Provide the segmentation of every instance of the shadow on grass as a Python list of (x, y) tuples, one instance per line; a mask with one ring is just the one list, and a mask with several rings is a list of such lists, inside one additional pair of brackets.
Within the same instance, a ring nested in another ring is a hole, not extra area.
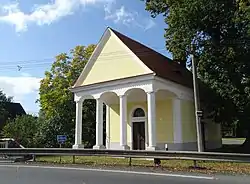
[(220, 148), (211, 150), (207, 150), (207, 152), (214, 152), (229, 153), (246, 153), (244, 154), (250, 153), (249, 147), (248, 149), (244, 147), (241, 145), (237, 145), (237, 144), (235, 145), (231, 144), (233, 145), (224, 145)]

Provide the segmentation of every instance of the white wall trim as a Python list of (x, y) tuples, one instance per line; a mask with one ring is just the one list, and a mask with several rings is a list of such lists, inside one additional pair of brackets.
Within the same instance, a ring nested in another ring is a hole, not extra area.
[(184, 86), (177, 83), (175, 83), (169, 80), (163, 79), (159, 77), (156, 76), (154, 82), (154, 89), (157, 93), (158, 90), (166, 90), (171, 92), (177, 96), (179, 98), (193, 101), (193, 90), (190, 88)]
[(153, 90), (153, 84), (152, 86), (153, 76), (151, 75), (142, 75), (144, 76), (139, 76), (130, 78), (113, 81), (103, 83), (96, 85), (91, 85), (82, 87), (78, 87), (71, 90), (71, 91), (75, 93), (75, 98), (79, 97), (86, 96), (91, 99), (96, 98), (100, 98), (102, 94), (103, 94), (107, 92), (114, 92), (118, 96), (124, 95), (128, 90), (138, 88), (144, 90), (145, 92)]
[(120, 85), (127, 84), (136, 84), (138, 80), (138, 82), (149, 82), (149, 81), (154, 79), (154, 76), (151, 74), (147, 74), (143, 75), (137, 76), (121, 79), (113, 80), (114, 81), (109, 81), (93, 84), (71, 88), (70, 90), (75, 93), (80, 92), (87, 92), (91, 90), (98, 89), (100, 88), (105, 89), (109, 87)]
[(183, 89), (181, 90), (192, 92), (193, 91), (192, 88), (187, 87), (172, 81), (161, 78), (162, 77), (155, 76), (155, 80), (163, 83), (166, 85), (174, 86), (179, 89)]
[(180, 87), (180, 85), (174, 83), (166, 80), (160, 79), (152, 74), (147, 74), (145, 75), (137, 76), (128, 78), (111, 81), (96, 84), (78, 87), (77, 87), (70, 90), (75, 93), (75, 99), (76, 99), (80, 97), (85, 97), (85, 99), (93, 99), (100, 98), (102, 94), (109, 92), (113, 92), (114, 93), (118, 96), (123, 95), (129, 90), (137, 88), (145, 91), (145, 93), (160, 90), (166, 90), (171, 92), (178, 97), (185, 100), (193, 100), (193, 93), (191, 89), (184, 87)]

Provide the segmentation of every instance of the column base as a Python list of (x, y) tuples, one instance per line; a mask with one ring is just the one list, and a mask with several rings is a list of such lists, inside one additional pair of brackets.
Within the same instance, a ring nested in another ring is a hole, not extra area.
[(119, 149), (124, 150), (130, 150), (130, 147), (127, 145), (123, 145), (119, 147), (121, 148)]
[(84, 149), (84, 145), (82, 144), (75, 144), (75, 146), (74, 144), (72, 148), (75, 149)]
[(155, 146), (150, 146), (152, 147), (147, 147), (146, 150), (149, 151), (153, 151), (157, 150), (157, 147)]
[(93, 149), (100, 150), (101, 149), (105, 149), (107, 148), (103, 145), (97, 145), (93, 146)]

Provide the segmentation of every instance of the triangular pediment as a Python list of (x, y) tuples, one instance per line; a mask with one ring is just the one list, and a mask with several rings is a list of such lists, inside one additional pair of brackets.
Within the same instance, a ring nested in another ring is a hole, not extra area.
[(120, 79), (148, 74), (153, 73), (153, 71), (148, 68), (116, 35), (110, 28), (107, 28), (92, 55), (74, 86), (75, 87), (88, 85)]

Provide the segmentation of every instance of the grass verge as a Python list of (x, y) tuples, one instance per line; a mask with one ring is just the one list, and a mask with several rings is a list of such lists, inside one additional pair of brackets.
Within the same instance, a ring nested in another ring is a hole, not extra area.
[[(162, 163), (164, 170), (175, 172), (194, 172), (210, 174), (216, 173), (235, 174), (250, 174), (250, 164), (246, 163), (219, 162), (205, 162), (201, 161), (197, 162), (199, 167), (202, 169), (197, 169), (189, 168), (193, 165), (193, 161), (169, 160), (163, 160)], [(129, 158), (115, 158), (111, 157), (89, 156), (75, 156), (75, 164), (87, 166), (93, 166), (114, 167), (129, 167)], [(37, 157), (36, 160), (38, 163), (59, 164), (73, 164), (73, 156), (65, 156), (61, 157), (61, 163), (59, 156), (46, 156), (44, 157)], [(153, 160), (137, 159), (132, 159), (132, 163), (131, 167), (153, 167)]]
[(238, 141), (236, 140), (245, 141), (246, 138), (222, 138), (222, 140), (228, 140), (233, 141), (235, 140)]

